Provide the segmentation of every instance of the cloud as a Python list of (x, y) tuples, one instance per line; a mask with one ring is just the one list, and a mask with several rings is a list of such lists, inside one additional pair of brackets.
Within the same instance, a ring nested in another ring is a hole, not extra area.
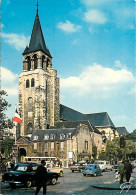
[(14, 96), (18, 96), (18, 76), (19, 75), (15, 74), (9, 70), (5, 68), (1, 67), (1, 77), (2, 89), (3, 89), (9, 94), (7, 95)]
[(85, 70), (78, 76), (71, 76), (67, 78), (63, 79), (62, 77), (60, 84), (61, 82), (61, 88), (63, 91), (67, 90), (71, 93), (73, 94), (74, 91), (76, 91), (76, 95), (80, 95), (83, 96), (87, 94), (89, 94), (93, 97), (98, 97), (96, 96), (102, 95), (104, 99), (105, 98), (108, 97), (113, 96), (114, 92), (116, 92), (125, 86), (127, 84), (136, 82), (133, 74), (127, 70), (123, 69), (119, 70), (115, 70), (110, 68), (104, 67), (101, 65), (95, 63), (91, 66), (89, 66), (83, 69)]
[(72, 22), (69, 21), (67, 19), (65, 23), (61, 22), (60, 21), (57, 25), (57, 29), (58, 28), (66, 32), (71, 33), (77, 32), (77, 31), (81, 29), (81, 26), (70, 23)]
[(107, 21), (107, 19), (105, 15), (103, 15), (105, 14), (95, 9), (92, 9), (88, 11), (84, 14), (84, 20), (89, 23), (101, 24), (105, 24)]
[(130, 96), (131, 95), (135, 94), (136, 96), (136, 84), (129, 92)]
[(21, 34), (9, 33), (10, 34), (6, 33), (1, 33), (1, 35), (5, 42), (12, 46), (17, 50), (20, 50), (25, 48), (29, 41), (30, 37), (25, 37), (25, 36)]
[(107, 2), (110, 2), (112, 0), (81, 0), (81, 3), (85, 4), (87, 6), (93, 6), (100, 5)]
[(3, 80), (5, 82), (11, 82), (15, 80), (17, 77), (18, 79), (18, 75), (13, 73), (9, 70), (3, 67), (1, 67), (1, 80)]

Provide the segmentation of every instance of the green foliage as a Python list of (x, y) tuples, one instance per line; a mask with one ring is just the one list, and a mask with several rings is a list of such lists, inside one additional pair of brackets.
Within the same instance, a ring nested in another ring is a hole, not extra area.
[(136, 129), (131, 133), (130, 133), (124, 137), (128, 140), (131, 140), (135, 142), (136, 142)]
[(5, 139), (1, 142), (1, 150), (3, 154), (4, 152), (5, 157), (9, 157), (12, 152), (12, 148), (14, 143), (14, 139), (7, 138)]
[(95, 160), (97, 156), (97, 148), (98, 147), (94, 146), (92, 148), (92, 155)]
[(99, 159), (102, 160), (107, 160), (107, 153), (105, 152), (101, 152), (99, 155)]
[(7, 108), (11, 106), (5, 99), (4, 97), (7, 96), (7, 92), (3, 90), (0, 90), (0, 130), (2, 130), (5, 126), (6, 117), (5, 112), (7, 109)]
[(125, 156), (126, 154), (126, 157), (130, 157), (132, 154), (135, 155), (136, 147), (136, 143), (131, 140), (126, 140), (126, 147), (124, 148), (120, 148), (120, 138), (116, 138), (111, 141), (109, 140), (108, 139), (106, 149), (105, 153), (101, 153), (101, 155), (99, 155), (99, 159), (101, 159), (106, 158), (104, 159), (105, 161), (107, 157), (107, 160), (111, 160), (111, 158), (116, 159), (120, 159), (125, 158)]

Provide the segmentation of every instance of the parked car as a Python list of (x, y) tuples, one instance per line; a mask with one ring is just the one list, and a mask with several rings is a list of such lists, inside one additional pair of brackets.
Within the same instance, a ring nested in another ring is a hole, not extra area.
[(120, 163), (118, 163), (113, 166), (115, 167), (113, 167), (115, 171), (117, 170), (120, 165)]
[(46, 167), (48, 171), (53, 172), (54, 172), (58, 173), (60, 177), (63, 176), (63, 168), (59, 167), (55, 167), (52, 163), (46, 163)]
[[(27, 187), (35, 186), (36, 184), (36, 171), (38, 166), (40, 166), (40, 164), (32, 163), (23, 163), (18, 165), (12, 170), (14, 171), (4, 172), (2, 175), (2, 182), (10, 183), (8, 184), (12, 187), (10, 188), (15, 188), (16, 186), (16, 184), (22, 184), (26, 186)], [(48, 183), (55, 185), (57, 180), (58, 180), (58, 173), (52, 172), (47, 172), (48, 176)]]
[(79, 163), (75, 163), (77, 164), (72, 165), (70, 168), (72, 172), (78, 171), (79, 172), (83, 172), (84, 167), (85, 169), (85, 164)]
[(95, 161), (95, 163), (99, 165), (102, 171), (111, 170), (112, 171), (113, 170), (113, 166), (107, 161)]
[(84, 177), (85, 176), (90, 175), (91, 176), (92, 175), (93, 176), (102, 175), (102, 170), (101, 170), (99, 165), (97, 164), (89, 164), (89, 166), (86, 166), (83, 172)]

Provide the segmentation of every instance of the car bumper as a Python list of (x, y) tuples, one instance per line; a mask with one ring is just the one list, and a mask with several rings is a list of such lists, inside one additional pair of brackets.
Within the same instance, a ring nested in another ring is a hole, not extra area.
[(11, 183), (18, 184), (22, 184), (22, 182), (18, 181), (1, 181), (4, 183)]

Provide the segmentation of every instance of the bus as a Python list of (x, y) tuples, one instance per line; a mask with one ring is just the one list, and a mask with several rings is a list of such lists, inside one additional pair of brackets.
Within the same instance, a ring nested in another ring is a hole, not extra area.
[(25, 156), (23, 161), (26, 162), (32, 163), (30, 162), (35, 163), (41, 163), (41, 160), (46, 160), (44, 161), (49, 162), (59, 160), (55, 157), (31, 157)]

